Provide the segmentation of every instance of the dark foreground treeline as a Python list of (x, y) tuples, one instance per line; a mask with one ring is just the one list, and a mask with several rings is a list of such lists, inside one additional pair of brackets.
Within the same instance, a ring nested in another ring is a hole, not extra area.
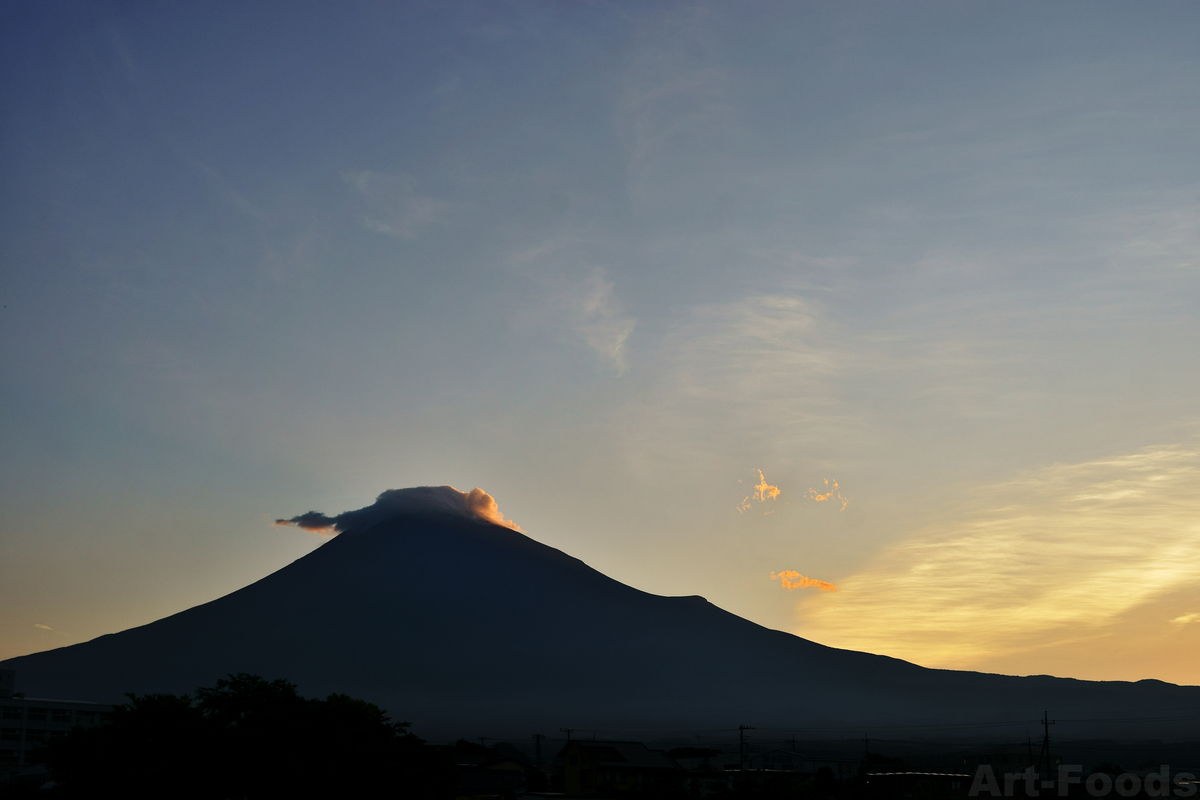
[(374, 796), (446, 797), (452, 792), (454, 763), (441, 748), (431, 748), (408, 730), (408, 722), (392, 722), (378, 706), (337, 693), (322, 700), (303, 698), (287, 680), (267, 681), (258, 676), (241, 674), (217, 681), (214, 687), (197, 689), (194, 696), (166, 694), (128, 695), (130, 701), (113, 709), (104, 723), (88, 729), (76, 728), (66, 736), (51, 742), (38, 755), (56, 785), (53, 797), (181, 798), (186, 800)]
[[(548, 773), (523, 758), (510, 744), (492, 748), (460, 740), (453, 746), (430, 746), (411, 732), (407, 722), (392, 722), (378, 706), (337, 693), (322, 700), (302, 698), (290, 682), (238, 673), (189, 695), (128, 694), (129, 702), (114, 707), (101, 724), (74, 730), (33, 752), (32, 758), (48, 769), (33, 782), (0, 785), (0, 800), (30, 797), (214, 800), (265, 800), (305, 798), (515, 798), (526, 792), (563, 792), (563, 761)], [(975, 781), (975, 769), (960, 752), (948, 764), (914, 766), (903, 759), (871, 752), (858, 761), (860, 776), (842, 781), (825, 765), (814, 774), (756, 770), (733, 772), (702, 766), (658, 776), (644, 786), (620, 791), (597, 783), (597, 796), (669, 800), (693, 797), (768, 800), (959, 800), (976, 788), (976, 796), (1027, 797), (1024, 781), (1005, 780), (1004, 768), (995, 768), (992, 786)], [(1187, 761), (1177, 761), (1163, 793), (1160, 786), (1108, 762), (1078, 774), (1064, 794), (1055, 787), (1039, 794), (1083, 800), (1100, 797), (1118, 800), (1200, 796), (1192, 774), (1181, 784), (1173, 780)], [(673, 758), (700, 762), (720, 751), (690, 746), (666, 751)], [(1162, 742), (1145, 764), (1163, 771)], [(1191, 758), (1193, 749), (1175, 755)], [(52, 791), (41, 787), (53, 780)]]

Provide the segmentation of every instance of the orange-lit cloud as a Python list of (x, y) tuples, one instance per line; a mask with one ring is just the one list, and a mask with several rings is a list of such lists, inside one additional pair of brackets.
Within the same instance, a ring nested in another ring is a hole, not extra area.
[(805, 496), (810, 498), (819, 503), (831, 500), (831, 499), (841, 503), (841, 509), (844, 510), (848, 505), (848, 499), (841, 494), (839, 489), (839, 485), (836, 480), (824, 479), (824, 484), (827, 490), (824, 494), (813, 488), (810, 488)]
[(834, 592), (839, 591), (837, 587), (830, 583), (816, 579), (807, 577), (793, 570), (785, 570), (778, 574), (772, 571), (770, 575), (770, 580), (780, 580), (782, 587), (790, 591), (800, 588), (815, 588), (821, 591)]
[(42, 630), (51, 631), (55, 629), (47, 625), (39, 623), (37, 623), (32, 626)]
[(780, 488), (767, 482), (761, 470), (755, 470), (759, 476), (759, 483), (754, 486), (752, 494), (744, 497), (740, 504), (736, 507), (739, 513), (743, 513), (751, 508), (750, 501), (752, 498), (764, 503), (767, 499), (776, 500), (781, 493)]
[(370, 506), (331, 517), (314, 510), (292, 518), (275, 520), (275, 525), (297, 527), (325, 536), (331, 536), (350, 530), (362, 530), (393, 517), (408, 514), (447, 513), (484, 521), (519, 531), (520, 527), (511, 520), (505, 520), (492, 496), (478, 487), (464, 493), (449, 485), (436, 487), (431, 486), (388, 490), (380, 494), (375, 503)]
[(1194, 622), (1200, 622), (1200, 613), (1188, 613), (1172, 619), (1170, 621), (1171, 623), (1180, 624), (1186, 624)]
[[(464, 508), (468, 513), (495, 524), (520, 531), (520, 526), (511, 520), (506, 520), (499, 510), (497, 501), (489, 494), (477, 487), (466, 493), (463, 499)], [(457, 491), (452, 487), (446, 486), (452, 491)]]
[(760, 483), (754, 486), (754, 497), (761, 502), (765, 501), (768, 497), (774, 501), (781, 493), (779, 487), (768, 484), (761, 470), (756, 470), (760, 478)]

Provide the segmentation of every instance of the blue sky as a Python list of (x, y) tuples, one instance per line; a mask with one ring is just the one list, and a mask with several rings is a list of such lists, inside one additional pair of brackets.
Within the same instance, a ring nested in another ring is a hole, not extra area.
[[(4, 103), (0, 198), (0, 494), (6, 510), (0, 546), (0, 657), (57, 646), (148, 621), (238, 588), (320, 545), (321, 537), (270, 523), (314, 508), (331, 515), (367, 505), (384, 489), (421, 485), (482, 486), (527, 533), (648, 592), (699, 595), (768, 626), (937, 666), (1199, 682), (1200, 467), (1197, 304), (1200, 275), (1200, 67), (1194, 44), (1200, 13), (1189, 3), (635, 4), (173, 4), (9, 4), (0, 31)], [(787, 590), (768, 576), (787, 569), (834, 584), (841, 591)], [(738, 512), (760, 471), (780, 495)], [(814, 501), (835, 480), (847, 504)], [(1146, 655), (1169, 641), (1177, 658)]]

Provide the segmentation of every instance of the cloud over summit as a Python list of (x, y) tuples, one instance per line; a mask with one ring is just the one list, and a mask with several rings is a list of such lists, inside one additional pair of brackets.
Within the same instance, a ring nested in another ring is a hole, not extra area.
[(374, 504), (357, 510), (347, 511), (332, 517), (314, 510), (288, 519), (276, 519), (275, 525), (290, 525), (328, 536), (355, 529), (364, 529), (387, 519), (405, 514), (438, 512), (478, 519), (520, 531), (520, 527), (511, 520), (506, 520), (499, 511), (497, 502), (491, 495), (477, 487), (468, 492), (462, 492), (451, 486), (433, 486), (386, 490), (379, 495)]

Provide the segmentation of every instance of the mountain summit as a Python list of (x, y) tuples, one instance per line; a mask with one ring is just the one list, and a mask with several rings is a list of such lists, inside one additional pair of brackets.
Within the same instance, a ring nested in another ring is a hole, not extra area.
[(1133, 725), (1127, 720), (1177, 716), (1179, 708), (1200, 708), (1200, 689), (1156, 682), (1098, 682), (927, 669), (893, 658), (831, 648), (739, 618), (697, 597), (663, 597), (633, 589), (514, 529), (481, 489), (467, 494), (444, 486), (386, 492), (371, 507), (330, 518), (314, 511), (283, 522), (340, 534), (319, 549), (240, 591), (143, 626), (64, 648), (5, 660), (29, 695), (120, 701), (123, 692), (185, 692), (232, 672), (291, 679), (308, 696), (341, 691), (379, 704), (426, 736), (456, 736), (482, 730), (500, 735), (561, 727), (605, 731), (715, 729), (743, 723), (779, 728), (950, 725), (1033, 721), (1047, 708), (1060, 718), (1059, 734), (1141, 733), (1168, 736), (1192, 723), (1180, 720)]

